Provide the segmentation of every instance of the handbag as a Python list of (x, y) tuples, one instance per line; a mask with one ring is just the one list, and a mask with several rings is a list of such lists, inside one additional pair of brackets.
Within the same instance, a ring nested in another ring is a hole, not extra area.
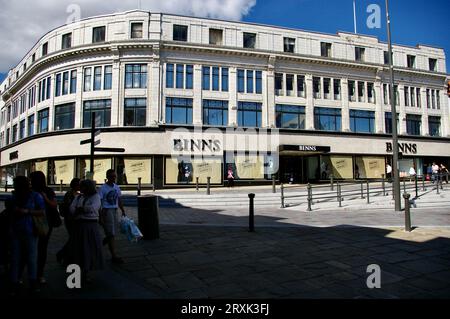
[(62, 220), (60, 216), (59, 212), (57, 208), (48, 208), (47, 210), (46, 208), (47, 217), (49, 226), (56, 228), (62, 225)]
[(49, 231), (49, 226), (47, 222), (47, 220), (45, 216), (34, 216), (32, 217), (33, 221), (33, 231), (35, 235), (39, 237), (46, 237)]
[(125, 235), (130, 242), (136, 242), (141, 239), (143, 238), (143, 236), (141, 232), (134, 222), (133, 220), (128, 217), (122, 217), (120, 224), (120, 227), (121, 233)]

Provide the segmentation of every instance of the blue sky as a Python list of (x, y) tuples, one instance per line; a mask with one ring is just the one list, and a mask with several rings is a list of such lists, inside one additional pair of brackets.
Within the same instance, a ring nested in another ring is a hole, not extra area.
[[(282, 26), (311, 31), (316, 31), (334, 34), (338, 31), (344, 31), (353, 32), (353, 0), (257, 0), (256, 5), (252, 7), (248, 14), (243, 16), (242, 21)], [(419, 43), (444, 48), (448, 57), (450, 50), (450, 37), (448, 33), (450, 26), (450, 0), (390, 0), (390, 6), (393, 43), (414, 46)], [(377, 36), (381, 41), (386, 41), (385, 0), (357, 0), (358, 33)], [(382, 29), (369, 29), (366, 25), (366, 21), (369, 15), (366, 11), (369, 4), (378, 4), (382, 9)], [(447, 62), (447, 72), (450, 73), (450, 63)], [(23, 55), (27, 52), (29, 47), (23, 49)], [(4, 74), (0, 74), (0, 81), (4, 79)]]

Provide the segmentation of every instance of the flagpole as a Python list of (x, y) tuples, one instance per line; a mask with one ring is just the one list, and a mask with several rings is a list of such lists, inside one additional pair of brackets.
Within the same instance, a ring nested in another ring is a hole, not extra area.
[(354, 18), (354, 33), (357, 34), (357, 26), (356, 11), (356, 0), (353, 0), (353, 4)]
[(390, 67), (390, 89), (392, 128), (393, 150), (393, 161), (392, 165), (393, 183), (393, 189), (395, 205), (395, 211), (400, 213), (401, 209), (400, 187), (399, 170), (399, 149), (397, 125), (397, 117), (395, 92), (393, 59), (392, 48), (391, 29), (389, 9), (389, 2), (390, 1), (386, 0), (387, 33), (388, 39), (389, 69)]

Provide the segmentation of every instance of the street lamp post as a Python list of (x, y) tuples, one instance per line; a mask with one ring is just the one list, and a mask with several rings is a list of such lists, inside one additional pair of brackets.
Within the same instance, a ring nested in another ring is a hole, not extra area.
[(398, 137), (397, 124), (397, 117), (396, 106), (394, 78), (393, 53), (392, 55), (391, 29), (390, 26), (389, 3), (389, 0), (386, 0), (387, 33), (388, 39), (389, 69), (390, 67), (390, 91), (392, 127), (393, 148), (393, 161), (392, 165), (393, 183), (393, 192), (395, 204), (395, 211), (400, 212), (401, 210), (400, 181), (399, 176), (399, 168), (398, 164), (399, 156)]

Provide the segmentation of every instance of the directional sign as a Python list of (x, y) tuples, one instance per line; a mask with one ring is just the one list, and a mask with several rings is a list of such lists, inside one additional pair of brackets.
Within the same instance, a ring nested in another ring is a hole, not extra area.
[(94, 146), (98, 146), (101, 142), (101, 140), (98, 140), (94, 142)]
[(97, 130), (94, 135), (95, 136), (97, 137), (98, 136), (101, 134), (101, 130)]
[(84, 140), (80, 142), (80, 145), (90, 144), (92, 140), (90, 139), (86, 139), (88, 140)]
[(94, 151), (97, 152), (111, 152), (124, 153), (125, 151), (125, 149), (121, 148), (94, 148)]

